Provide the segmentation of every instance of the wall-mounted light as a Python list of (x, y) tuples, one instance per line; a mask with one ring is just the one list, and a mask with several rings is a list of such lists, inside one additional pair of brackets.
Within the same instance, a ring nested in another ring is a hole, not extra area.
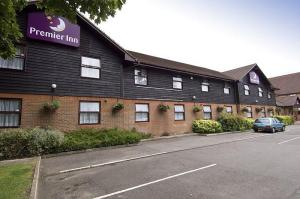
[(196, 96), (192, 96), (192, 98), (194, 101), (197, 97)]
[(54, 89), (58, 88), (57, 87), (57, 85), (55, 84), (51, 84), (51, 88)]
[(254, 101), (257, 103), (258, 103), (258, 100)]
[(194, 79), (192, 75), (190, 78), (192, 81)]

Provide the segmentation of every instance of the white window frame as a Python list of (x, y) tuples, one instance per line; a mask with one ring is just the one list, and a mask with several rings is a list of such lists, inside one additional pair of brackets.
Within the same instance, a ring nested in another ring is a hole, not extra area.
[[(210, 105), (204, 105), (203, 108), (203, 119), (210, 120), (212, 119), (212, 110)], [(206, 119), (206, 114), (209, 114), (209, 117), (207, 118)], [(209, 107), (209, 111), (205, 111), (207, 107), (208, 109)]]
[(250, 90), (249, 85), (244, 85), (244, 93), (247, 97), (248, 96), (250, 95)]
[(8, 116), (11, 115), (17, 115), (17, 119), (19, 119), (15, 122), (15, 125), (5, 125), (5, 118), (3, 126), (0, 122), (0, 128), (13, 128), (20, 127), (21, 117), (22, 101), (21, 99), (9, 98), (0, 98), (1, 101), (4, 101), (4, 105), (6, 100), (6, 102), (13, 102), (18, 103), (18, 107), (14, 110), (8, 110), (12, 108), (10, 107), (5, 107), (0, 105), (0, 115), (4, 118)]
[[(1, 69), (10, 70), (18, 70), (22, 71), (24, 70), (25, 62), (25, 50), (24, 46), (17, 46), (16, 48), (16, 52), (15, 57), (14, 57), (10, 59), (4, 59), (0, 57), (0, 71)], [(9, 65), (15, 63), (18, 59), (19, 61), (20, 59), (21, 67), (13, 65)], [(8, 65), (4, 65), (4, 63), (8, 64)]]
[[(146, 69), (140, 68), (135, 68), (134, 71), (134, 84), (137, 85), (141, 85), (145, 86), (148, 85), (148, 73)], [(144, 78), (145, 80), (145, 82), (143, 82), (139, 81), (139, 78)]]
[(203, 80), (201, 84), (201, 91), (204, 92), (209, 92), (209, 84), (207, 80)]
[[(185, 119), (185, 106), (182, 104), (178, 104), (174, 105), (174, 120), (177, 121), (184, 121)], [(182, 119), (177, 119), (176, 116), (178, 114), (182, 115)], [(179, 111), (179, 110), (176, 109), (180, 107), (181, 108), (183, 109)]]
[[(233, 107), (231, 106), (226, 106), (226, 113), (228, 113), (232, 114), (233, 112)], [(230, 111), (228, 111), (228, 108), (230, 108)]]
[[(183, 88), (183, 84), (182, 77), (176, 76), (178, 77), (173, 77), (173, 89), (175, 89), (182, 90)], [(176, 83), (179, 83), (180, 87), (178, 87), (180, 88), (176, 87)]]
[(247, 118), (252, 118), (253, 117), (252, 108), (251, 106), (250, 106), (245, 107), (249, 110), (248, 111), (246, 114)]
[[(100, 59), (91, 57), (82, 56), (81, 59), (81, 77), (87, 78), (100, 79), (101, 73), (101, 63)], [(85, 72), (83, 71), (88, 70), (94, 71), (93, 75), (84, 74)]]
[(260, 87), (258, 87), (258, 95), (259, 97), (263, 97), (263, 89)]
[[(135, 106), (135, 122), (149, 122), (150, 120), (150, 116), (149, 111), (150, 113), (149, 108), (149, 104), (145, 103), (136, 103)], [(144, 116), (145, 112), (147, 116), (147, 120), (138, 120), (139, 117), (136, 116), (139, 114), (143, 114)], [(138, 109), (137, 107), (140, 106), (145, 106), (147, 107), (146, 110), (140, 111), (142, 110), (136, 110)]]
[[(83, 125), (100, 124), (101, 110), (101, 102), (97, 101), (80, 101), (79, 104), (79, 124), (82, 125)], [(85, 122), (81, 120), (81, 114), (97, 114), (97, 122)], [(98, 104), (98, 108), (97, 109), (99, 110), (82, 110), (82, 106), (84, 103), (87, 104)]]

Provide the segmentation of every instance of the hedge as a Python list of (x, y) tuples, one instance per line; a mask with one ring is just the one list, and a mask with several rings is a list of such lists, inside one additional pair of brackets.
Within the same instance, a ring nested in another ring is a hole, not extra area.
[(0, 131), (0, 160), (6, 159), (19, 158), (34, 156), (42, 154), (46, 154), (50, 153), (54, 151), (63, 143), (64, 137), (63, 133), (55, 130), (49, 129), (33, 128), (35, 129), (14, 129), (4, 130)]
[(222, 128), (225, 132), (228, 131), (242, 131), (247, 130), (252, 128), (254, 121), (253, 119), (248, 118), (244, 118), (238, 115), (230, 114), (226, 113), (222, 113), (218, 118), (217, 121), (221, 123)]
[(283, 115), (279, 115), (277, 116), (273, 116), (276, 118), (281, 122), (282, 122), (286, 125), (290, 125), (294, 124), (294, 118), (291, 116)]
[(0, 160), (18, 158), (28, 157), (45, 154), (87, 149), (93, 148), (110, 146), (128, 144), (138, 143), (141, 139), (150, 137), (149, 135), (140, 133), (133, 130), (130, 131), (117, 129), (82, 129), (64, 134), (56, 130), (50, 129), (35, 128), (33, 129), (9, 129), (0, 131)]
[(212, 120), (194, 120), (192, 125), (192, 129), (194, 133), (207, 134), (215, 133), (219, 133), (222, 132), (222, 127), (220, 123), (216, 121)]
[(91, 128), (89, 129), (81, 129), (69, 132), (65, 134), (65, 138), (63, 143), (57, 152), (68, 151), (81, 150), (93, 148), (112, 146), (119, 145), (132, 144), (140, 142), (141, 139), (149, 137), (147, 133), (147, 135), (137, 132), (133, 130), (132, 131), (117, 129), (95, 129)]

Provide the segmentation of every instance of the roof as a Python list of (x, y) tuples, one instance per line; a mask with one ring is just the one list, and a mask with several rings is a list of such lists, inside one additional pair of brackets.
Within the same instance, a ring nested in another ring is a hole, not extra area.
[(293, 96), (277, 96), (276, 98), (276, 102), (278, 106), (294, 106), (297, 102), (297, 98), (299, 101), (299, 97), (295, 95)]
[(234, 79), (235, 80), (240, 80), (244, 77), (256, 66), (258, 65), (254, 63), (254, 64), (249, 65), (241, 67), (226, 71), (223, 72), (224, 74)]
[(132, 51), (127, 51), (131, 54), (136, 58), (139, 64), (149, 65), (172, 70), (190, 73), (197, 75), (199, 75), (209, 77), (231, 81), (233, 79), (220, 72), (201, 67), (179, 62), (174, 61), (167, 59), (162, 58), (144, 54)]
[(281, 76), (270, 78), (269, 79), (270, 82), (276, 87), (281, 89), (276, 91), (276, 95), (281, 95), (295, 94), (299, 93), (300, 95), (300, 72), (296, 73)]

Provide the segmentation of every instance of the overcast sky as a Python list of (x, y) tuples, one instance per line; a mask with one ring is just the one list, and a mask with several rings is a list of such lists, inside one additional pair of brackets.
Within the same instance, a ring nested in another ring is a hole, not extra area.
[(271, 77), (289, 73), (300, 72), (300, 1), (294, 0), (128, 0), (122, 9), (116, 16), (99, 25), (102, 30), (123, 47), (130, 50), (209, 68), (214, 70), (223, 71), (242, 66), (254, 63), (258, 64), (268, 77)]

